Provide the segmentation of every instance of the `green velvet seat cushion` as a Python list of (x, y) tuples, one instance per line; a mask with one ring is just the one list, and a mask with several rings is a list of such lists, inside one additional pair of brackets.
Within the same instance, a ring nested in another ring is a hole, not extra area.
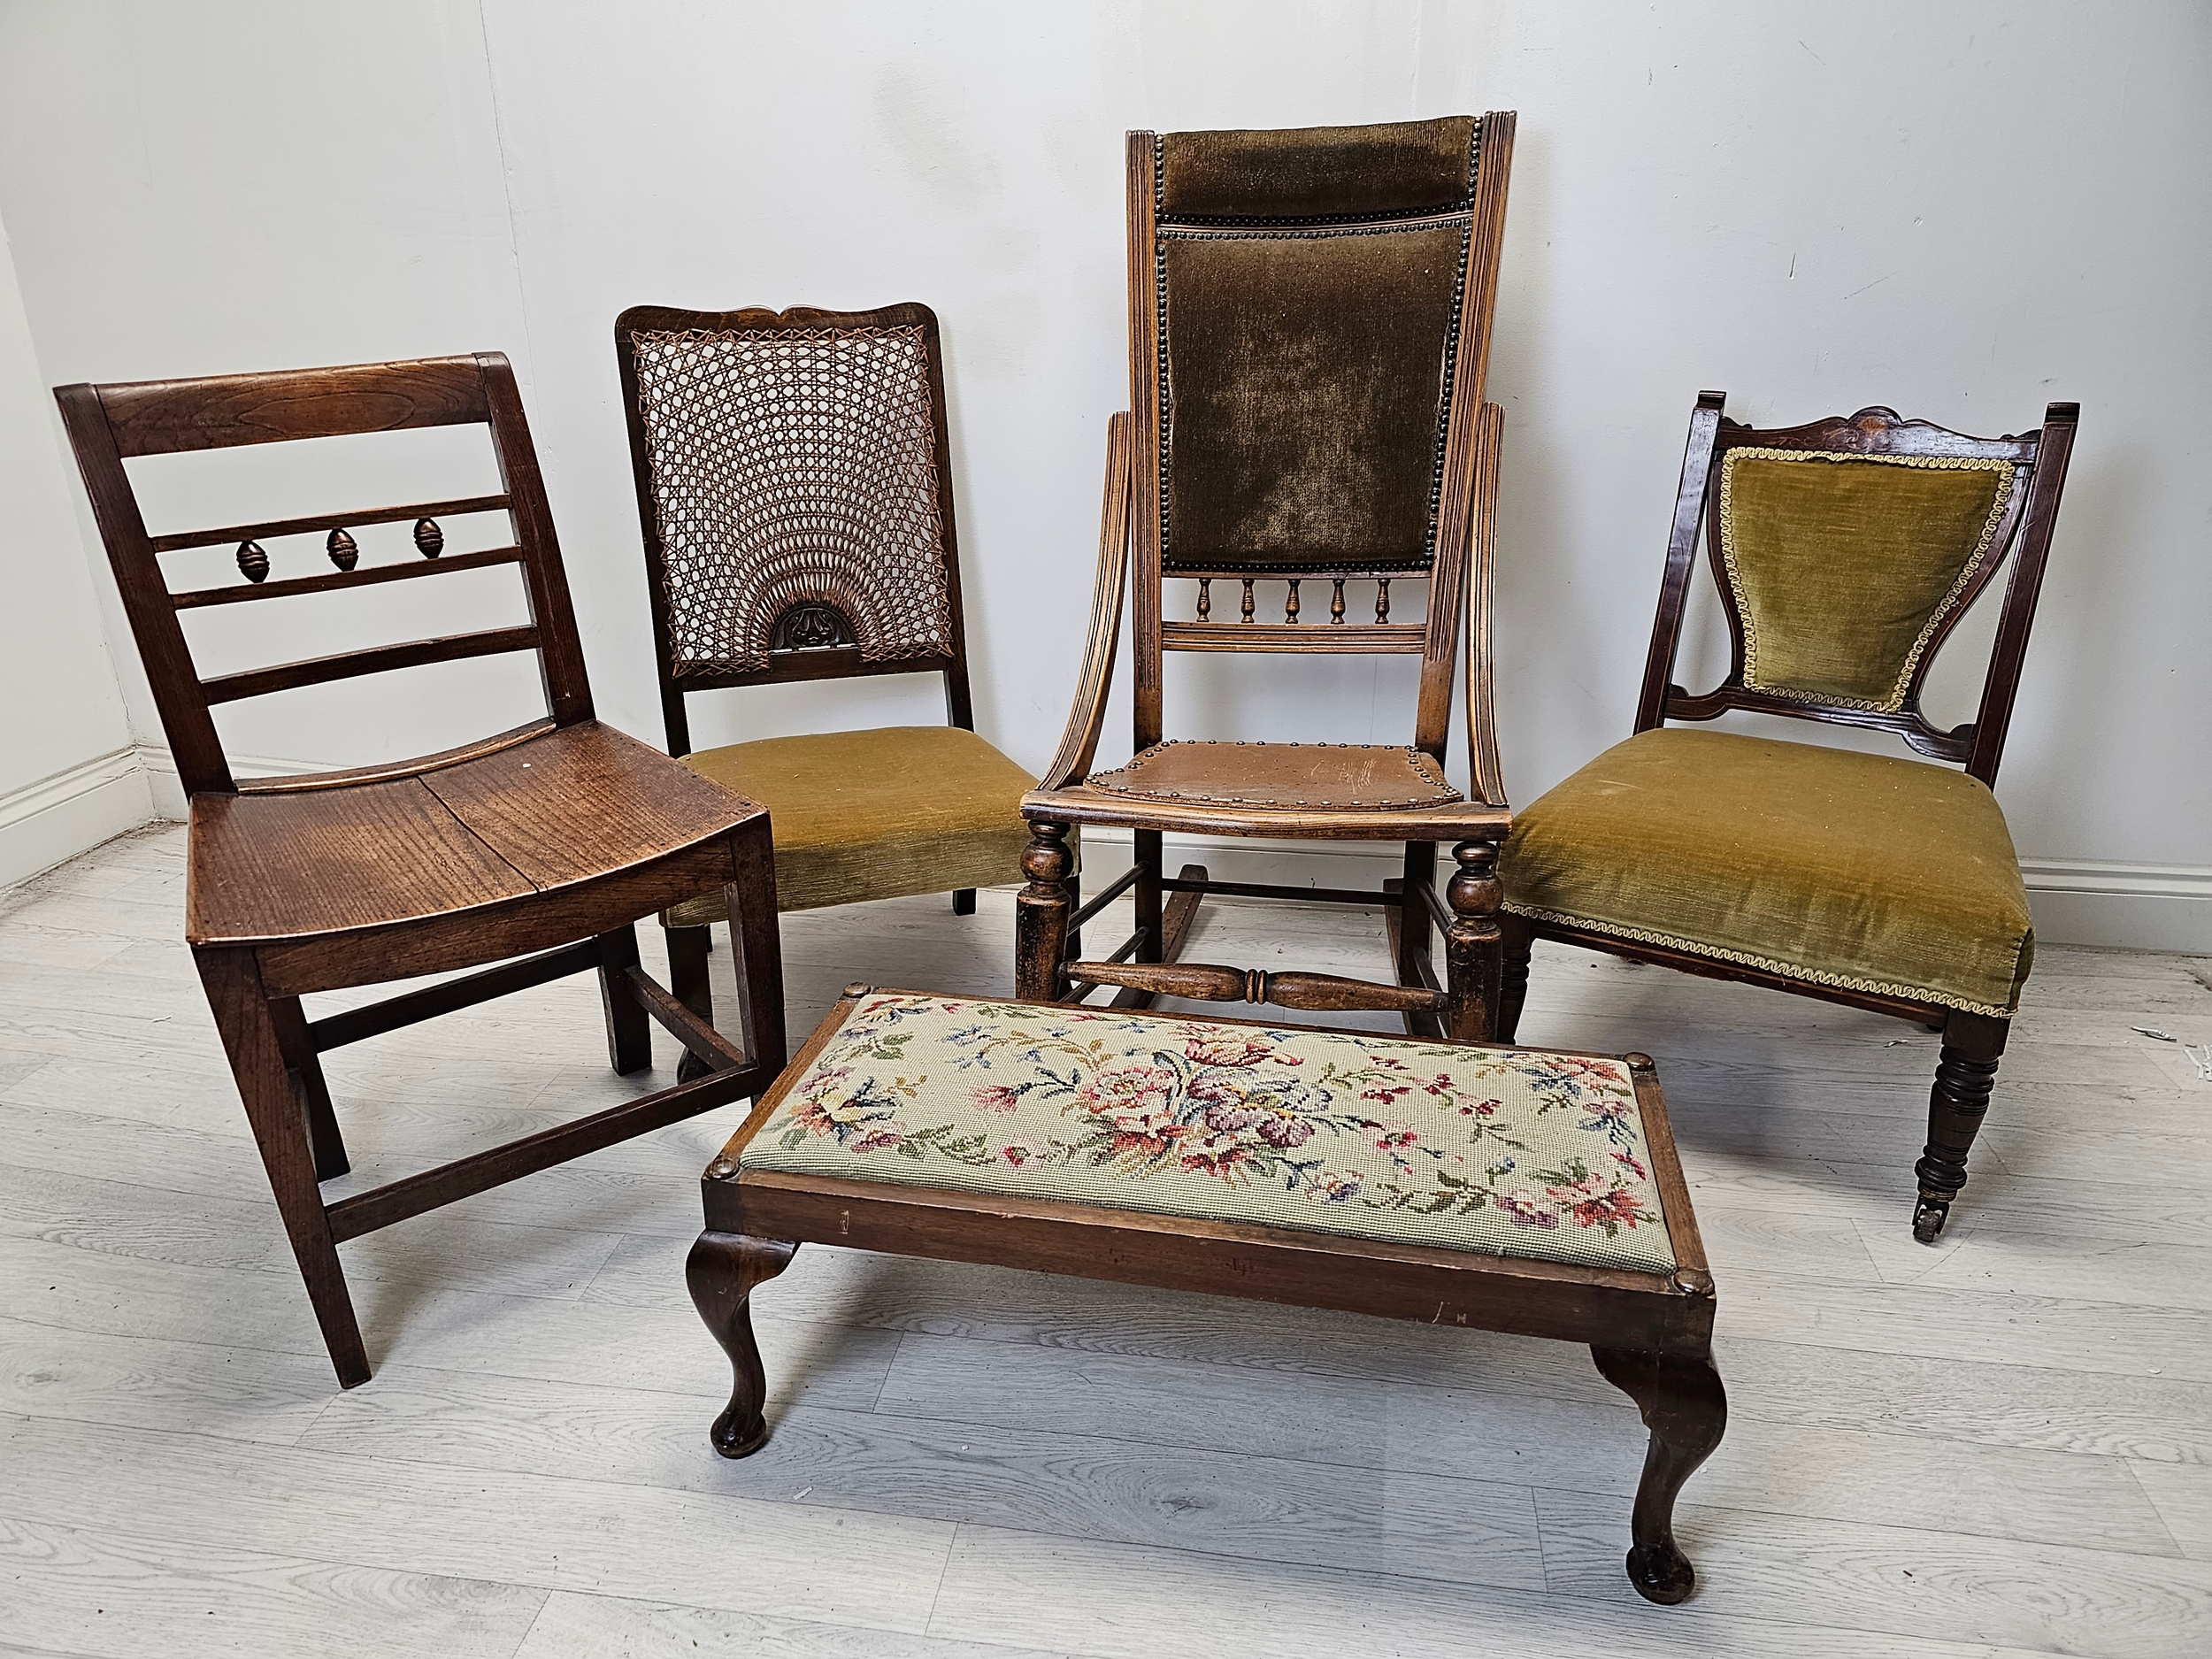
[[(949, 726), (871, 729), (769, 739), (702, 751), (684, 757), (685, 765), (769, 809), (776, 863), (779, 910), (787, 911), (874, 899), (1010, 883), (1020, 879), (1019, 857), (1030, 837), (1018, 804), (1034, 780), (974, 733)], [(671, 926), (696, 926), (727, 919), (719, 891), (672, 909), (663, 918)]]
[(2032, 915), (2008, 831), (1993, 795), (1977, 779), (1931, 764), (1725, 733), (1666, 728), (1643, 732), (1602, 754), (1520, 813), (1499, 862), (1508, 910), (1770, 970), (1816, 984), (1872, 991), (2003, 1016), (2014, 1010), (2032, 957)]
[(1629, 1070), (1613, 1058), (1426, 1042), (1373, 1034), (1235, 1025), (1169, 1016), (882, 993), (864, 997), (740, 1155), (741, 1168), (1056, 1201), (1585, 1265), (1671, 1273), (1676, 1262)]
[(2014, 486), (2012, 464), (1988, 458), (1845, 456), (1829, 452), (1744, 448), (1729, 450), (1722, 461), (1719, 524), (1724, 565), (1744, 633), (1743, 683), (1785, 697), (1886, 711), (1900, 709), (1932, 641), (1988, 557)]

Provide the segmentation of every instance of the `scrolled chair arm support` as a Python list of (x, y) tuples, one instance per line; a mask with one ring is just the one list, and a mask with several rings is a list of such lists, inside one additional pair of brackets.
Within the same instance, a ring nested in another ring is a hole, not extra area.
[(1063, 788), (1087, 778), (1101, 736), (1116, 658), (1128, 564), (1132, 483), (1131, 420), (1126, 411), (1110, 417), (1100, 547), (1087, 649), (1081, 674), (1060, 749), (1038, 786), (1040, 791)]

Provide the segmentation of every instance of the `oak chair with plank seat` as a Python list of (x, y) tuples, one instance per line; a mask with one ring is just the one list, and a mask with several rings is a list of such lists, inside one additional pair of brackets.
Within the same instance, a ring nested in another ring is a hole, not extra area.
[[(1916, 1237), (1933, 1243), (1959, 1191), (2033, 953), (2032, 915), (2005, 818), (1993, 794), (2078, 422), (2077, 404), (2051, 403), (2040, 431), (1982, 441), (1878, 407), (1786, 430), (1756, 430), (1724, 418), (1724, 394), (1704, 392), (1694, 415), (1634, 732), (1525, 810), (1502, 854), (1507, 967), (1501, 1036), (1512, 1039), (1525, 995), (1532, 941), (1541, 938), (1908, 1018), (1943, 1032), (1913, 1221)], [(1976, 719), (1946, 732), (1931, 725), (1919, 701), (1935, 652), (2010, 556), (2012, 568)], [(1732, 640), (1732, 664), (1720, 685), (1695, 696), (1671, 682), (1701, 521)], [(1964, 769), (1732, 733), (1671, 730), (1667, 721), (1708, 721), (1734, 709), (1864, 727), (1896, 735), (1917, 754)]]
[[(503, 356), (488, 355), (175, 381), (62, 387), (56, 392), (190, 807), (186, 933), (339, 1382), (350, 1388), (371, 1372), (335, 1247), (343, 1241), (492, 1187), (759, 1092), (780, 1070), (784, 1046), (772, 854), (765, 811), (596, 719), (551, 516), (512, 372)], [(706, 1071), (699, 1079), (325, 1205), (318, 1184), (348, 1172), (348, 1157), (319, 1061), (321, 1052), (587, 970), (600, 977), (612, 1068), (625, 1076), (651, 1066), (650, 1020), (663, 1024)], [(217, 703), (387, 670), (526, 649), (537, 654), (549, 717), (463, 748), (403, 763), (257, 780), (234, 778), (211, 713)], [(147, 529), (124, 462), (132, 457), (467, 423), (488, 426), (503, 488), (488, 495), (154, 536)], [(520, 567), (528, 624), (357, 650), (203, 680), (179, 618), (205, 607), (343, 590), (505, 564)], [(738, 942), (742, 1047), (725, 1039), (641, 969), (634, 921), (718, 885)], [(164, 553), (235, 543), (244, 582), (173, 593), (159, 566)], [(311, 1021), (303, 995), (468, 969), (481, 971)], [(495, 511), (507, 515), (514, 544), (446, 557), (442, 520)], [(273, 580), (265, 541), (324, 533), (332, 571)], [(412, 522), (413, 552), (401, 562), (363, 564), (354, 529)]]
[[(952, 890), (956, 914), (973, 914), (977, 887), (1009, 880), (1028, 837), (1018, 803), (1034, 779), (973, 732), (938, 320), (927, 305), (906, 303), (871, 311), (626, 309), (615, 322), (616, 349), (632, 452), (669, 753), (696, 771), (769, 807), (776, 841), (779, 905), (784, 911)], [(686, 698), (701, 691), (921, 672), (943, 675), (947, 725), (827, 732), (693, 750)], [(719, 899), (705, 893), (664, 914), (674, 988), (702, 1018), (712, 1018), (705, 961)]]
[[(1146, 1006), (1159, 994), (1307, 1008), (1393, 1010), (1425, 1035), (1486, 1036), (1498, 1005), (1497, 849), (1511, 825), (1493, 736), (1489, 652), (1492, 528), (1503, 412), (1482, 398), (1514, 129), (1510, 112), (1365, 127), (1130, 135), (1127, 152), (1132, 411), (1110, 422), (1102, 539), (1087, 659), (1062, 749), (1023, 809), (1035, 834), (1022, 857), (1030, 883), (1018, 899), (1019, 994), (1048, 1001), (1115, 985), (1118, 1006)], [(1163, 741), (1162, 663), (1164, 651), (1407, 654), (1422, 664), (1412, 743), (1403, 747)], [(1176, 963), (1197, 903), (1208, 893), (1383, 906), (1390, 927), (1397, 984)], [(1199, 864), (1164, 875), (1162, 837), (1168, 832), (1404, 843), (1404, 877), (1377, 894), (1214, 881)], [(1132, 595), (1135, 757), (1114, 772), (1091, 772), (1111, 679), (1125, 583)], [(1133, 868), (1082, 907), (1067, 887), (1069, 829), (1088, 824), (1133, 831)], [(1067, 961), (1069, 932), (1133, 887), (1137, 932), (1104, 961)], [(1467, 712), (1472, 800), (1443, 773), (1462, 618), (1468, 639)], [(1426, 583), (1426, 620), (1391, 622), (1392, 584)], [(1256, 583), (1286, 583), (1283, 622), (1256, 622)], [(1194, 592), (1194, 620), (1164, 618), (1164, 580)], [(1437, 841), (1455, 842), (1448, 907), (1434, 890)], [(1432, 920), (1446, 933), (1446, 982), (1430, 962)], [(1374, 621), (1358, 616), (1372, 583)]]
[(732, 1363), (733, 1395), (710, 1431), (717, 1452), (743, 1458), (767, 1440), (766, 1379), (749, 1319), (749, 1298), (805, 1241), (1588, 1343), (1599, 1371), (1638, 1404), (1651, 1436), (1632, 1517), (1631, 1582), (1650, 1601), (1681, 1601), (1695, 1577), (1671, 1530), (1676, 1495), (1724, 1433), (1726, 1395), (1709, 1349), (1717, 1297), (1650, 1058), (1479, 1047), (1379, 1035), (851, 987), (702, 1177), (706, 1225), (686, 1264), (693, 1302)]

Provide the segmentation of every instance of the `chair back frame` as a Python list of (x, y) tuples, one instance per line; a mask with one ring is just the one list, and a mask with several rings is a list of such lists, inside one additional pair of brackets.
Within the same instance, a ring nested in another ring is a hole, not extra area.
[[(2039, 431), (1989, 440), (1975, 438), (1878, 406), (1787, 429), (1758, 430), (1724, 418), (1725, 393), (1706, 390), (1693, 414), (1662, 589), (1634, 728), (1640, 733), (1671, 720), (1703, 721), (1738, 709), (1894, 733), (1919, 755), (1964, 765), (1966, 772), (1993, 787), (2005, 741), (2078, 419), (2078, 403), (2053, 403)], [(1720, 457), (1745, 446), (1847, 455), (1962, 457), (2009, 461), (2016, 469), (2014, 487), (1991, 539), (1991, 550), (1938, 623), (1906, 682), (1901, 707), (1886, 712), (1794, 695), (1784, 697), (1745, 685), (1746, 630), (1724, 565), (1719, 523)], [(2012, 567), (1977, 718), (1946, 733), (1931, 725), (1918, 700), (1930, 667), (1947, 638), (2009, 557)], [(1708, 563), (1731, 629), (1732, 656), (1726, 677), (1710, 691), (1693, 695), (1672, 680), (1701, 519), (1706, 527)]]
[[(1160, 214), (1158, 134), (1135, 130), (1127, 138), (1128, 291), (1132, 375), (1128, 454), (1131, 484), (1133, 748), (1140, 753), (1163, 740), (1163, 658), (1166, 650), (1420, 655), (1422, 664), (1413, 744), (1440, 764), (1445, 760), (1459, 626), (1472, 596), (1470, 648), (1480, 641), (1482, 661), (1471, 664), (1468, 689), (1473, 794), (1495, 804), (1506, 800), (1496, 755), (1487, 657), (1490, 536), (1479, 497), (1494, 493), (1502, 414), (1483, 399), (1516, 121), (1509, 111), (1480, 117), (1471, 200), (1465, 209), (1425, 216), (1469, 227), (1440, 470), (1434, 552), (1426, 570), (1378, 570), (1365, 561), (1287, 566), (1277, 572), (1256, 562), (1222, 569), (1176, 566), (1171, 574), (1199, 582), (1199, 621), (1167, 622), (1163, 614), (1164, 413), (1161, 397), (1164, 231), (1174, 227)], [(1387, 588), (1393, 579), (1428, 581), (1427, 618), (1417, 626), (1387, 622)], [(1284, 624), (1254, 622), (1251, 583), (1256, 577), (1289, 582)], [(1346, 620), (1341, 585), (1363, 578), (1382, 583), (1375, 623)], [(1330, 622), (1299, 623), (1299, 582), (1325, 580), (1333, 585)], [(1243, 583), (1242, 621), (1210, 622), (1210, 582), (1223, 577)], [(1202, 221), (1209, 236), (1236, 234), (1240, 227), (1211, 214)], [(1245, 229), (1263, 235), (1280, 229), (1256, 219)], [(1380, 211), (1374, 222), (1409, 223), (1403, 213)], [(1329, 223), (1364, 223), (1347, 215)]]
[[(512, 370), (502, 353), (166, 381), (62, 386), (57, 397), (186, 794), (229, 794), (361, 781), (381, 768), (240, 783), (233, 777), (211, 713), (214, 703), (424, 664), (525, 650), (537, 654), (549, 718), (456, 755), (594, 718), (594, 707), (568, 588), (540, 471)], [(154, 535), (149, 532), (123, 463), (132, 457), (467, 423), (488, 426), (503, 488), (497, 495)], [(388, 582), (502, 564), (521, 565), (531, 621), (527, 625), (358, 649), (205, 680), (199, 675), (178, 616), (181, 611)], [(247, 581), (179, 593), (170, 590), (158, 565), (164, 552), (235, 542)], [(326, 530), (334, 572), (271, 582), (259, 540)], [(424, 561), (361, 567), (347, 526), (412, 520)], [(505, 510), (511, 520), (513, 545), (445, 558), (439, 518)]]
[[(702, 691), (828, 679), (936, 672), (943, 674), (949, 725), (966, 731), (975, 729), (965, 639), (940, 331), (936, 314), (924, 303), (904, 303), (869, 311), (839, 311), (801, 306), (780, 311), (762, 306), (716, 312), (645, 304), (626, 309), (615, 320), (615, 343), (648, 576), (651, 617), (669, 754), (681, 757), (693, 750), (685, 697)], [(949, 648), (946, 652), (871, 660), (849, 639), (825, 644), (798, 643), (787, 637), (797, 605), (786, 610), (766, 668), (733, 672), (679, 667), (669, 601), (667, 555), (654, 493), (651, 435), (647, 429), (634, 342), (637, 334), (896, 328), (919, 327), (926, 366), (936, 481), (936, 508), (948, 603)]]

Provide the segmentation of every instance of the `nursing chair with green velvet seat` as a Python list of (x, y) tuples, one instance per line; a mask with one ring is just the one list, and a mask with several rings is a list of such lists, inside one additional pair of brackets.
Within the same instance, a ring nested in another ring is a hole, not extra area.
[[(972, 914), (977, 887), (1009, 880), (1028, 837), (1018, 803), (1033, 778), (972, 731), (937, 318), (926, 305), (910, 303), (863, 312), (628, 309), (616, 320), (616, 346), (634, 463), (669, 752), (698, 772), (770, 809), (780, 911), (950, 890), (956, 913)], [(772, 738), (693, 751), (686, 698), (703, 691), (861, 675), (941, 673), (949, 723)], [(707, 968), (713, 895), (666, 911), (672, 988), (696, 1013), (711, 1018)]]
[[(1944, 1032), (1912, 1225), (1921, 1241), (1934, 1242), (1960, 1190), (2033, 951), (2032, 921), (2013, 844), (1993, 792), (2077, 425), (2077, 405), (2052, 403), (2039, 432), (1980, 441), (1878, 408), (1786, 430), (1754, 430), (1723, 417), (1724, 395), (1706, 392), (1694, 414), (1655, 626), (1633, 733), (1524, 811), (1501, 856), (1507, 956), (1501, 1037), (1512, 1038), (1526, 992), (1531, 941), (1547, 939), (1913, 1019)], [(1921, 712), (1920, 693), (1935, 651), (2010, 557), (2011, 571), (1977, 718), (1943, 732)], [(1717, 687), (1694, 696), (1671, 681), (1700, 524), (1733, 640), (1730, 671)], [(1940, 764), (1737, 733), (1669, 728), (1667, 721), (1707, 721), (1734, 709), (1875, 728)]]
[[(1076, 987), (1118, 986), (1117, 1005), (1142, 1006), (1159, 995), (1310, 1008), (1398, 1010), (1417, 1034), (1484, 1037), (1494, 1021), (1500, 964), (1494, 859), (1511, 821), (1495, 760), (1487, 648), (1491, 544), (1503, 411), (1482, 400), (1515, 124), (1509, 111), (1357, 127), (1129, 134), (1127, 182), (1133, 406), (1110, 420), (1105, 514), (1088, 650), (1061, 753), (1023, 806), (1037, 834), (1022, 859), (1031, 882), (1017, 901), (1018, 995), (1052, 1002)], [(1393, 745), (1164, 741), (1162, 659), (1169, 651), (1403, 654), (1421, 662), (1409, 742)], [(1394, 984), (1175, 963), (1197, 902), (1209, 891), (1382, 907), (1397, 957)], [(1394, 842), (1404, 846), (1404, 880), (1372, 893), (1216, 882), (1196, 864), (1165, 876), (1165, 833)], [(1134, 867), (1082, 909), (1072, 905), (1067, 835), (1085, 824), (1133, 831)], [(1131, 601), (1134, 757), (1117, 770), (1091, 772), (1113, 670), (1124, 588)], [(1071, 930), (1125, 887), (1134, 887), (1136, 933), (1102, 961), (1070, 960)], [(1443, 770), (1462, 623), (1468, 641), (1467, 710), (1471, 790), (1452, 786)], [(1426, 588), (1425, 618), (1391, 621), (1392, 586)], [(1455, 846), (1448, 902), (1435, 892), (1438, 841)], [(1446, 972), (1440, 984), (1429, 958), (1433, 922), (1445, 931)]]

